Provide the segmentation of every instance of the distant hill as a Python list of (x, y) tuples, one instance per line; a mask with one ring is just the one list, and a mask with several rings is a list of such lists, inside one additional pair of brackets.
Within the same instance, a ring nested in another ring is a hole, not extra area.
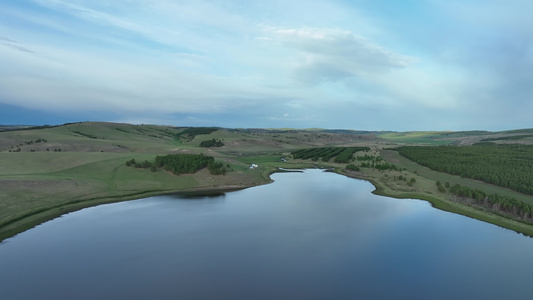
[(6, 131), (17, 130), (31, 128), (36, 126), (30, 125), (0, 125), (0, 132), (2, 131)]
[[(45, 125), (41, 126), (25, 125), (0, 125), (0, 132), (11, 131), (49, 129), (59, 127), (73, 128), (77, 126), (83, 126), (84, 130), (80, 131), (72, 129), (71, 133), (94, 139), (100, 134), (107, 132), (111, 129), (138, 135), (162, 137), (161, 131), (168, 136), (188, 136), (190, 140), (194, 139), (194, 132), (207, 129), (211, 130), (219, 129), (227, 133), (241, 134), (268, 135), (285, 134), (291, 134), (302, 141), (307, 137), (312, 136), (316, 139), (318, 134), (330, 134), (330, 140), (334, 136), (336, 140), (345, 142), (353, 138), (360, 140), (376, 140), (389, 141), (395, 143), (439, 145), (470, 145), (483, 142), (533, 144), (533, 129), (520, 129), (494, 132), (481, 130), (463, 131), (411, 131), (407, 132), (351, 130), (347, 129), (330, 129), (314, 128), (304, 129), (282, 128), (233, 128), (211, 127), (183, 127), (152, 125), (138, 125), (104, 122), (79, 122), (57, 125)], [(91, 133), (83, 133), (89, 128)], [(214, 137), (221, 137), (225, 134), (219, 134)], [(212, 132), (204, 132), (208, 135)], [(106, 137), (100, 136), (101, 139)]]

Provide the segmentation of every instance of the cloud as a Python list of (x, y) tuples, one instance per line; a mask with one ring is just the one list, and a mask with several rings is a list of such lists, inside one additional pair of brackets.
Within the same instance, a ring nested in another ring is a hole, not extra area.
[(31, 50), (24, 46), (20, 43), (11, 39), (0, 36), (0, 45), (6, 46), (17, 50), (20, 51), (29, 53), (33, 53), (35, 52)]
[[(248, 27), (238, 14), (227, 12), (223, 6), (209, 1), (198, 1), (183, 3), (168, 0), (138, 1), (94, 1), (34, 0), (39, 5), (58, 11), (80, 22), (86, 23), (84, 29), (89, 25), (94, 29), (98, 29), (117, 40), (125, 40), (148, 47), (155, 47), (176, 52), (204, 55), (206, 49), (215, 44), (220, 36), (230, 37), (237, 31), (246, 31)], [(202, 32), (201, 36), (197, 32)]]
[(379, 129), (395, 129), (404, 126), (401, 116), (408, 116), (412, 125), (436, 124), (446, 130), (446, 124), (474, 125), (478, 128), (487, 128), (496, 122), (485, 116), (497, 116), (499, 112), (519, 117), (521, 124), (529, 124), (524, 109), (532, 109), (533, 83), (533, 25), (527, 13), (533, 5), (522, 2), (524, 9), (491, 0), (485, 2), (429, 0), (407, 6), (371, 1), (242, 1), (102, 0), (28, 0), (1, 2), (0, 7), (0, 59), (2, 63), (0, 70), (0, 102), (50, 111), (78, 112), (117, 112), (117, 119), (134, 120), (171, 120), (174, 115), (198, 124), (219, 120), (218, 125), (272, 127), (285, 122), (285, 126), (367, 128), (388, 122)]
[(318, 28), (282, 29), (274, 28), (268, 30), (276, 41), (287, 47), (298, 50), (301, 54), (294, 63), (293, 77), (307, 84), (315, 85), (325, 81), (338, 81), (352, 77), (363, 77), (388, 72), (393, 69), (402, 69), (413, 63), (416, 59), (406, 55), (397, 54), (349, 31)]
[(456, 66), (448, 66), (429, 59), (423, 59), (388, 49), (369, 39), (346, 30), (319, 28), (266, 28), (262, 41), (272, 47), (286, 48), (286, 56), (281, 59), (283, 64), (289, 66), (291, 77), (308, 88), (313, 88), (332, 103), (346, 102), (359, 105), (386, 105), (402, 109), (406, 107), (452, 107), (458, 105), (465, 85), (464, 81), (465, 77), (464, 72)]

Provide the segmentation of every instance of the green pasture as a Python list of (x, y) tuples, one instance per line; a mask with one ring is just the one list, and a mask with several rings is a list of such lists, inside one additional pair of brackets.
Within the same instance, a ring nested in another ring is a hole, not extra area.
[[(370, 180), (378, 187), (377, 193), (383, 193), (389, 196), (430, 199), (435, 206), (513, 228), (510, 220), (495, 222), (493, 218), (503, 218), (446, 201), (446, 196), (437, 192), (436, 181), (455, 183), (515, 198), (528, 203), (533, 203), (533, 198), (516, 192), (476, 181), (433, 171), (417, 164), (390, 150), (381, 150), (383, 141), (359, 138), (355, 135), (328, 133), (320, 131), (290, 130), (283, 132), (220, 129), (209, 134), (195, 136), (191, 141), (178, 140), (174, 136), (184, 129), (165, 126), (86, 122), (51, 128), (0, 132), (0, 240), (49, 219), (67, 212), (98, 204), (139, 198), (159, 194), (202, 189), (226, 189), (243, 188), (270, 182), (269, 175), (280, 167), (289, 169), (318, 167), (333, 168), (342, 173), (346, 165), (329, 162), (291, 159), (289, 153), (294, 150), (306, 148), (340, 146), (371, 146), (370, 155), (380, 155), (388, 162), (406, 169), (401, 171), (380, 171), (364, 168), (360, 173), (347, 175)], [(174, 154), (179, 153), (203, 154), (212, 156), (230, 167), (230, 171), (225, 175), (213, 176), (206, 169), (196, 173), (177, 176), (163, 170), (152, 171), (125, 166), (125, 162), (133, 158), (137, 161), (153, 160), (156, 155)], [(392, 142), (439, 145), (450, 143), (455, 138), (475, 136), (478, 132), (455, 133), (429, 131), (400, 133), (388, 132), (377, 135)], [(222, 140), (225, 146), (212, 148), (199, 148), (200, 142), (214, 138)], [(412, 187), (398, 179), (399, 175), (417, 180)], [(526, 232), (528, 227), (520, 223), (520, 232)], [(43, 138), (47, 142), (26, 144)], [(19, 147), (22, 152), (8, 152)], [(250, 169), (251, 164), (258, 164), (258, 168)]]
[(419, 144), (442, 145), (451, 144), (453, 140), (441, 140), (445, 136), (440, 136), (444, 132), (430, 131), (422, 131), (418, 132), (396, 132), (379, 134), (378, 137), (389, 140), (394, 142), (415, 144)]

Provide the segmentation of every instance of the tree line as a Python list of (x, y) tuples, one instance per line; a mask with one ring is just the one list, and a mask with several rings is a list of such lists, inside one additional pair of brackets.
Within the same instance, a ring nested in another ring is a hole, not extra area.
[(405, 146), (397, 148), (400, 153), (407, 158), (434, 170), (473, 179), (482, 181), (514, 190), (526, 194), (533, 195), (533, 177), (531, 171), (533, 168), (533, 146), (512, 144), (512, 145), (486, 145), (458, 146)]
[(481, 190), (471, 188), (457, 184), (451, 186), (447, 182), (445, 186), (437, 180), (436, 184), (438, 188), (439, 192), (445, 193), (447, 187), (452, 196), (452, 200), (468, 204), (479, 207), (482, 207), (490, 211), (510, 216), (523, 221), (532, 221), (533, 217), (533, 206), (512, 197), (503, 196), (498, 194), (488, 194)]
[(150, 169), (155, 172), (159, 169), (163, 169), (176, 175), (183, 174), (192, 174), (202, 169), (207, 167), (212, 175), (223, 175), (227, 173), (227, 168), (223, 163), (215, 161), (214, 157), (201, 154), (198, 155), (194, 154), (171, 154), (173, 155), (156, 156), (155, 161), (151, 162), (147, 160), (138, 162), (134, 159), (129, 160), (126, 162), (126, 166), (133, 166), (131, 167)]
[(292, 157), (295, 159), (310, 159), (314, 161), (320, 159), (325, 162), (328, 162), (331, 158), (335, 157), (334, 162), (339, 163), (348, 163), (352, 158), (354, 153), (358, 151), (368, 151), (371, 149), (368, 147), (325, 147), (321, 148), (312, 148), (302, 149), (291, 152)]

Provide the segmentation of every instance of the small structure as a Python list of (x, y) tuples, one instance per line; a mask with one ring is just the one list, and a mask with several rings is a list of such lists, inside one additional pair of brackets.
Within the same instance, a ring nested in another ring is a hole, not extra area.
[(260, 167), (256, 164), (252, 164), (250, 167), (250, 169), (254, 169), (258, 167)]

